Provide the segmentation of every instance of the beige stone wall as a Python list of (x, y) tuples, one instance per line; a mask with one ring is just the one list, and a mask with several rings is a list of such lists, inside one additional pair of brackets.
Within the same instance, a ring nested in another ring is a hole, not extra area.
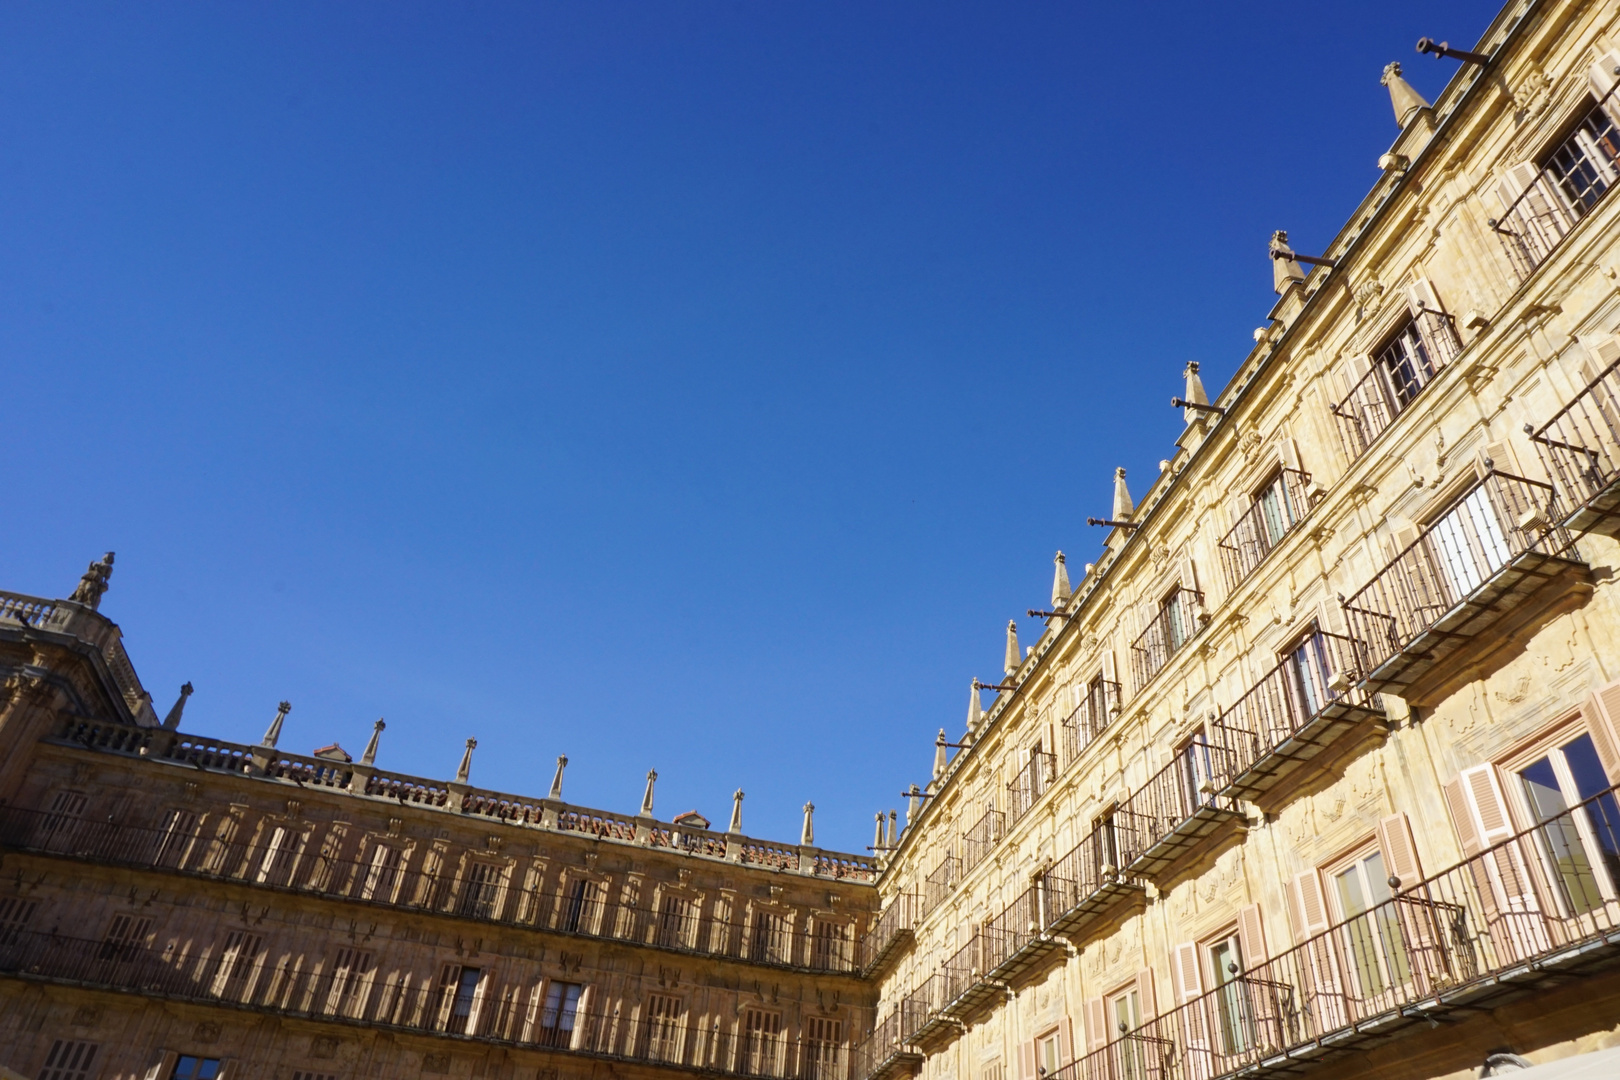
[[(1589, 105), (1588, 68), (1620, 43), (1620, 22), (1611, 4), (1547, 4), (1533, 7), (1478, 90), (1462, 75), (1435, 106), (1410, 124), (1393, 149), (1420, 162), (1409, 177), (1381, 180), (1330, 249), (1341, 264), (1282, 297), (1272, 327), (1216, 401), (1228, 414), (1191, 424), (1168, 468), (1138, 500), (1138, 531), (1115, 530), (1108, 565), (1077, 584), (1068, 620), (1054, 619), (990, 714), (973, 750), (959, 753), (889, 862), (880, 886), (885, 898), (918, 890), (990, 804), (1006, 809), (1009, 784), (1034, 745), (1050, 751), (1086, 683), (1106, 670), (1119, 673), (1124, 702), (1102, 736), (1059, 765), (1050, 791), (916, 929), (916, 944), (882, 974), (881, 1010), (887, 1012), (1090, 830), (1094, 821), (1170, 761), (1176, 747), (1241, 697), (1312, 623), (1338, 634), (1349, 630), (1341, 605), (1386, 566), (1416, 523), (1426, 522), (1493, 460), (1497, 469), (1544, 482), (1549, 478), (1522, 428), (1547, 421), (1586, 384), (1601, 346), (1620, 330), (1620, 203), (1607, 198), (1522, 285), (1488, 221), (1503, 213), (1496, 186), (1509, 166), (1542, 156)], [(1247, 821), (1147, 883), (1141, 904), (1124, 906), (1071, 939), (1071, 953), (921, 1046), (927, 1079), (992, 1080), (1027, 1072), (1018, 1055), (1039, 1032), (1061, 1029), (1067, 1058), (1084, 1052), (1083, 1003), (1142, 979), (1164, 1011), (1176, 1000), (1172, 958), (1178, 945), (1236, 931), (1240, 909), (1256, 904), (1269, 954), (1304, 938), (1290, 920), (1287, 883), (1375, 839), (1380, 818), (1406, 814), (1424, 873), (1438, 872), (1464, 858), (1441, 788), (1463, 769), (1508, 758), (1561, 726), (1578, 732), (1590, 692), (1620, 677), (1620, 615), (1612, 585), (1620, 549), (1607, 537), (1587, 534), (1577, 545), (1590, 579), (1572, 576), (1541, 605), (1471, 643), (1449, 675), (1410, 702), (1386, 694), (1382, 719), (1347, 736), (1312, 774), (1242, 809)], [(1330, 410), (1348, 392), (1354, 364), (1410, 315), (1405, 287), (1426, 281), (1455, 320), (1462, 352), (1364, 455), (1352, 457)], [(1237, 588), (1228, 587), (1218, 546), (1259, 479), (1285, 464), (1311, 474), (1313, 502), (1303, 520)], [(1512, 1045), (1544, 1054), (1614, 1040), (1612, 1015), (1576, 1007), (1558, 1023), (1538, 1026), (1530, 1014), (1401, 1069), (1387, 1055), (1379, 1075), (1433, 1076), (1477, 1067), (1486, 1050)], [(1202, 591), (1196, 636), (1143, 686), (1131, 677), (1131, 648), (1161, 597), (1178, 583)], [(1500, 43), (1525, 6), (1513, 4), (1486, 39)]]

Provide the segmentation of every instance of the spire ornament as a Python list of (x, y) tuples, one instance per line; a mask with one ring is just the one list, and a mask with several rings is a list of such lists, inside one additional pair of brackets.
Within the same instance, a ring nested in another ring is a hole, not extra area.
[(885, 814), (880, 811), (875, 814), (875, 832), (872, 848), (874, 852), (881, 852), (885, 850), (884, 837), (884, 822)]
[(656, 771), (649, 769), (646, 778), (646, 786), (639, 816), (651, 817), (653, 813), (654, 801), (654, 786), (658, 775)]
[(807, 801), (803, 808), (804, 817), (800, 844), (805, 847), (814, 845), (813, 822), (813, 813), (815, 808), (813, 803)]
[(1392, 105), (1398, 124), (1404, 129), (1418, 112), (1430, 108), (1430, 103), (1419, 94), (1402, 76), (1402, 69), (1399, 62), (1391, 62), (1384, 67), (1380, 81), (1389, 91)]
[(1117, 467), (1114, 476), (1114, 484), (1112, 516), (1115, 521), (1130, 521), (1134, 511), (1134, 503), (1126, 485), (1126, 471), (1124, 467)]
[(741, 809), (743, 800), (745, 796), (743, 790), (739, 789), (734, 792), (734, 803), (728, 831), (733, 834), (740, 834), (742, 830), (742, 816)]
[(978, 680), (973, 679), (970, 686), (970, 700), (967, 717), (967, 728), (970, 733), (975, 733), (983, 720), (983, 713)]
[(464, 753), (456, 774), (456, 783), (467, 784), (469, 780), (472, 757), (473, 752), (477, 745), (477, 738), (467, 738)]
[(944, 729), (940, 729), (935, 742), (935, 753), (933, 769), (933, 779), (937, 782), (943, 777), (948, 766), (948, 754), (947, 750), (948, 740)]
[(162, 725), (162, 729), (168, 731), (174, 731), (178, 730), (185, 705), (188, 698), (194, 692), (191, 682), (186, 682), (180, 689), (178, 698), (165, 718)]
[(1020, 652), (1016, 624), (1016, 620), (1009, 620), (1007, 627), (1007, 638), (1004, 664), (1005, 674), (1012, 675), (1021, 666), (1022, 656)]
[(559, 755), (556, 760), (556, 768), (553, 780), (547, 797), (558, 802), (562, 800), (564, 770), (569, 761), (566, 755)]
[(1069, 599), (1072, 591), (1066, 567), (1066, 559), (1064, 554), (1061, 550), (1056, 553), (1054, 562), (1055, 566), (1051, 602), (1054, 609), (1059, 608)]
[(374, 724), (372, 733), (363, 752), (361, 760), (362, 765), (370, 765), (374, 764), (379, 744), (381, 732), (385, 729), (386, 725), (383, 719), (379, 718)]
[(283, 700), (278, 705), (277, 712), (269, 726), (261, 742), (262, 747), (275, 748), (280, 736), (284, 720), (291, 708), (290, 702)]

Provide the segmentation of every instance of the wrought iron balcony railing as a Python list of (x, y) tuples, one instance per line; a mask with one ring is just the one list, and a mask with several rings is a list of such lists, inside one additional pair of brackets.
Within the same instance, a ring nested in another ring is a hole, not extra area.
[(986, 858), (1005, 834), (1005, 814), (992, 808), (987, 810), (973, 826), (962, 837), (962, 871), (965, 876)]
[(1073, 936), (1090, 921), (1126, 897), (1141, 896), (1142, 883), (1122, 867), (1121, 854), (1145, 846), (1127, 836), (1122, 841), (1121, 830), (1128, 827), (1114, 816), (1101, 820), (1083, 840), (1053, 864), (1042, 876), (1044, 930)]
[(1102, 733), (1119, 707), (1121, 698), (1119, 684), (1113, 681), (1097, 680), (1089, 686), (1086, 695), (1060, 726), (1060, 738), (1063, 749), (1063, 762), (1065, 769), (1076, 760), (1082, 751)]
[(583, 1007), (542, 997), (544, 982), (538, 975), (460, 967), (455, 981), (425, 986), (400, 973), (288, 961), (280, 963), (236, 949), (201, 955), (21, 930), (0, 933), (0, 974), (333, 1023), (426, 1035), (438, 1035), (602, 1058), (673, 1065), (730, 1075), (798, 1080), (849, 1080), (849, 1055), (842, 1040), (791, 1038), (781, 1031), (751, 1030), (738, 1019), (636, 1016), (632, 1006)]
[[(1289, 1074), (1300, 1068), (1298, 1052), (1308, 1048), (1352, 1054), (1370, 1043), (1385, 1043), (1404, 1028), (1426, 1030), (1453, 1012), (1477, 1013), (1583, 973), (1620, 965), (1620, 860), (1620, 818), (1612, 788), (1418, 883), (1392, 880), (1388, 897), (1276, 956), (1225, 974), (1223, 984), (1126, 1032), (1054, 1073), (1053, 1080), (1203, 1080)], [(1594, 862), (1593, 849), (1606, 854)]]
[(925, 879), (922, 894), (922, 905), (919, 918), (925, 918), (945, 901), (960, 881), (963, 873), (961, 860), (954, 855), (946, 852)]
[(1056, 755), (1033, 749), (1017, 774), (1008, 782), (1007, 789), (1008, 822), (1009, 827), (1019, 821), (1041, 798), (1049, 788), (1056, 775)]
[[(169, 828), (143, 828), (13, 807), (0, 807), (0, 848), (173, 873), (342, 901), (634, 943), (668, 950), (775, 966), (855, 973), (854, 943), (848, 925), (792, 926), (771, 919), (747, 924), (719, 919), (671, 897), (657, 909), (645, 902), (609, 899), (604, 890), (582, 881), (565, 893), (532, 892), (502, 878), (492, 862), (486, 866), (474, 860), (460, 873), (450, 864), (410, 865), (400, 848), (375, 840), (360, 859), (335, 858), (294, 834), (272, 831), (255, 841), (228, 841), (204, 834), (196, 820), (176, 813)], [(432, 857), (424, 850), (415, 856), (423, 861)]]
[(1418, 700), (1453, 666), (1446, 662), (1476, 641), (1488, 648), (1496, 643), (1488, 631), (1520, 613), (1528, 597), (1546, 587), (1586, 580), (1589, 572), (1575, 551), (1569, 532), (1556, 524), (1561, 519), (1552, 485), (1492, 470), (1464, 493), (1452, 508), (1428, 526), (1363, 588), (1343, 603), (1353, 637), (1367, 645), (1366, 688)]
[(1345, 398), (1331, 406), (1346, 451), (1352, 460), (1359, 458), (1460, 352), (1461, 345), (1450, 316), (1424, 308), (1395, 340), (1375, 357)]
[(853, 1077), (857, 1080), (883, 1080), (911, 1070), (922, 1063), (924, 1056), (907, 1046), (905, 1032), (913, 1032), (919, 1029), (924, 1021), (917, 1016), (918, 1005), (905, 999), (876, 1023), (870, 1032), (851, 1051)]
[(1553, 478), (1563, 499), (1572, 508), (1562, 523), (1574, 533), (1597, 532), (1612, 536), (1620, 535), (1620, 358), (1592, 377), (1570, 403), (1539, 429), (1530, 429), (1530, 437), (1549, 476)]
[(1161, 605), (1148, 625), (1131, 645), (1131, 657), (1135, 692), (1139, 692), (1199, 630), (1196, 609), (1202, 609), (1203, 593), (1186, 588), (1180, 588)]
[(1160, 873), (1189, 851), (1243, 817), (1228, 789), (1237, 772), (1238, 758), (1231, 749), (1199, 738), (1178, 752), (1173, 759), (1117, 807), (1112, 816), (1116, 826), (1122, 868), (1148, 877)]
[(1271, 670), (1223, 712), (1211, 728), (1211, 741), (1228, 752), (1232, 775), (1226, 794), (1245, 800), (1258, 800), (1319, 756), (1329, 752), (1343, 735), (1382, 715), (1377, 697), (1358, 685), (1368, 670), (1367, 646), (1351, 637), (1317, 631), (1300, 643)]
[(859, 970), (870, 978), (914, 939), (915, 926), (920, 917), (920, 896), (911, 892), (901, 892), (892, 897), (859, 942), (858, 957)]
[(1310, 506), (1306, 491), (1311, 481), (1309, 474), (1298, 470), (1283, 468), (1273, 482), (1267, 486), (1218, 544), (1226, 588), (1229, 593), (1258, 568), (1273, 549), (1303, 518)]

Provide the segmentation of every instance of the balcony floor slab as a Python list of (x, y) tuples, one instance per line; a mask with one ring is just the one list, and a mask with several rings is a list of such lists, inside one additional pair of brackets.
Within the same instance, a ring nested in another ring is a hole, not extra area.
[(1254, 764), (1234, 778), (1226, 793), (1238, 799), (1258, 801), (1268, 792), (1288, 780), (1312, 762), (1330, 751), (1339, 740), (1356, 729), (1381, 720), (1383, 715), (1381, 708), (1336, 701), (1328, 704), (1299, 729), (1284, 737), (1256, 760)]

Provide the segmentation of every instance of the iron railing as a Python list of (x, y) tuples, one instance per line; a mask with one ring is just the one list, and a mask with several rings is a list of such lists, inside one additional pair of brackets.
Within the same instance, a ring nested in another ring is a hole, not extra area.
[(1202, 592), (1182, 587), (1161, 605), (1148, 625), (1132, 644), (1131, 653), (1135, 692), (1139, 692), (1198, 631), (1195, 608), (1203, 608)]
[(946, 853), (926, 877), (922, 894), (922, 906), (919, 917), (924, 918), (946, 900), (959, 882), (963, 873), (961, 860), (954, 855)]
[[(1620, 148), (1605, 106), (1620, 86), (1620, 80), (1584, 118), (1566, 142), (1555, 150), (1535, 177), (1505, 209), (1500, 219), (1489, 219), (1489, 226), (1498, 234), (1519, 282), (1529, 277), (1551, 254), (1578, 222), (1589, 215), (1599, 202), (1615, 185)], [(1592, 161), (1584, 151), (1570, 145), (1583, 137), (1601, 154), (1607, 149), (1607, 161)]]
[[(1317, 723), (1338, 708), (1367, 706), (1374, 698), (1358, 685), (1368, 670), (1366, 645), (1353, 638), (1318, 630), (1305, 639), (1221, 714), (1211, 726), (1211, 740), (1229, 752), (1234, 779), (1254, 769), (1274, 753), (1297, 740), (1319, 742), (1312, 735)], [(1294, 755), (1302, 754), (1302, 747), (1293, 747)]]
[(386, 838), (369, 840), (360, 859), (344, 858), (290, 830), (268, 830), (255, 840), (234, 840), (208, 834), (196, 818), (174, 811), (168, 828), (146, 828), (12, 807), (0, 807), (0, 845), (8, 849), (163, 871), (344, 901), (628, 942), (688, 953), (783, 967), (843, 972), (856, 972), (852, 927), (842, 921), (790, 927), (777, 922), (730, 921), (675, 897), (662, 897), (655, 907), (651, 895), (608, 897), (605, 889), (581, 880), (564, 892), (533, 891), (505, 878), (493, 862), (444, 860), (418, 846), (412, 866), (401, 845), (390, 845)]
[(1231, 799), (1223, 794), (1237, 774), (1238, 759), (1232, 750), (1199, 737), (1182, 749), (1163, 768), (1130, 795), (1114, 810), (1113, 819), (1118, 829), (1121, 865), (1128, 868), (1150, 858), (1163, 843), (1197, 840), (1203, 833), (1202, 822), (1236, 810)]
[(1271, 551), (1303, 518), (1309, 507), (1306, 490), (1311, 481), (1309, 473), (1284, 467), (1273, 482), (1268, 485), (1218, 544), (1227, 591), (1233, 590), (1256, 569)]
[(1403, 1025), (1431, 1025), (1455, 1007), (1478, 1011), (1499, 996), (1527, 993), (1540, 980), (1559, 980), (1565, 967), (1611, 964), (1620, 959), (1620, 814), (1612, 788), (1418, 883), (1393, 880), (1386, 899), (1319, 932), (1296, 947), (1225, 975), (1225, 983), (1176, 1008), (1160, 1014), (1056, 1072), (1052, 1080), (1208, 1080), (1299, 1068), (1294, 1052), (1313, 1045), (1353, 1050), (1363, 1041), (1382, 1041)]
[(10, 931), (0, 938), (0, 973), (154, 997), (265, 1011), (279, 1015), (430, 1035), (437, 1034), (607, 1058), (678, 1065), (733, 1075), (806, 1080), (848, 1080), (849, 1056), (842, 1041), (789, 1038), (772, 1012), (760, 1027), (749, 1031), (746, 1019), (639, 1016), (631, 1005), (582, 1009), (574, 1002), (548, 1001), (538, 969), (525, 974), (453, 964), (436, 983), (413, 972), (370, 970), (248, 953), (242, 946), (193, 955), (184, 948), (162, 950), (30, 931)]
[(1121, 699), (1119, 683), (1113, 681), (1097, 680), (1088, 686), (1086, 695), (1060, 725), (1060, 739), (1064, 754), (1063, 760), (1065, 769), (1076, 760), (1081, 752), (1095, 740), (1107, 726)]
[(990, 807), (962, 837), (962, 871), (965, 876), (989, 855), (1005, 834), (1004, 813)]
[[(1448, 512), (1427, 527), (1364, 587), (1343, 603), (1353, 637), (1366, 644), (1368, 668), (1375, 670), (1419, 637), (1458, 613), (1467, 600), (1480, 595), (1502, 573), (1527, 554), (1560, 558), (1573, 547), (1569, 533), (1559, 526), (1555, 492), (1552, 485), (1492, 470), (1466, 491)], [(1472, 632), (1478, 632), (1488, 621), (1475, 619)]]
[(912, 936), (919, 917), (920, 897), (914, 892), (901, 892), (892, 897), (860, 940), (857, 954), (859, 971), (869, 974), (894, 950)]
[(1099, 821), (1077, 845), (1059, 859), (1042, 875), (1044, 929), (1071, 922), (1076, 914), (1111, 886), (1130, 887), (1136, 885), (1136, 879), (1123, 868), (1122, 856), (1143, 845), (1122, 833), (1128, 828), (1124, 822), (1110, 816)]
[(921, 1007), (908, 998), (902, 1000), (886, 1015), (880, 1019), (854, 1047), (851, 1052), (853, 1078), (864, 1080), (884, 1073), (888, 1064), (898, 1059), (921, 1060), (921, 1055), (907, 1048), (904, 1040), (921, 1027), (926, 1018), (926, 1013), (920, 1019), (917, 1010)]
[(1574, 399), (1538, 430), (1527, 428), (1547, 474), (1553, 478), (1561, 494), (1577, 512), (1590, 505), (1596, 511), (1585, 524), (1591, 525), (1614, 512), (1614, 505), (1600, 505), (1595, 501), (1613, 502), (1613, 489), (1620, 478), (1620, 360), (1615, 360), (1589, 381)]
[(1038, 750), (1031, 750), (1027, 759), (1019, 771), (1007, 784), (1008, 823), (1010, 827), (1022, 818), (1046, 792), (1055, 778), (1056, 758), (1053, 754)]
[(993, 971), (1014, 957), (1024, 946), (1042, 933), (1041, 903), (1038, 886), (1033, 886), (1023, 892), (999, 914), (984, 925), (980, 931), (984, 945), (981, 959), (985, 973)]
[(1418, 332), (1411, 355), (1399, 354), (1393, 344), (1373, 358), (1369, 367), (1346, 396), (1332, 407), (1346, 453), (1353, 460), (1360, 457), (1457, 355), (1461, 347), (1451, 316), (1425, 308), (1412, 318), (1411, 326)]

